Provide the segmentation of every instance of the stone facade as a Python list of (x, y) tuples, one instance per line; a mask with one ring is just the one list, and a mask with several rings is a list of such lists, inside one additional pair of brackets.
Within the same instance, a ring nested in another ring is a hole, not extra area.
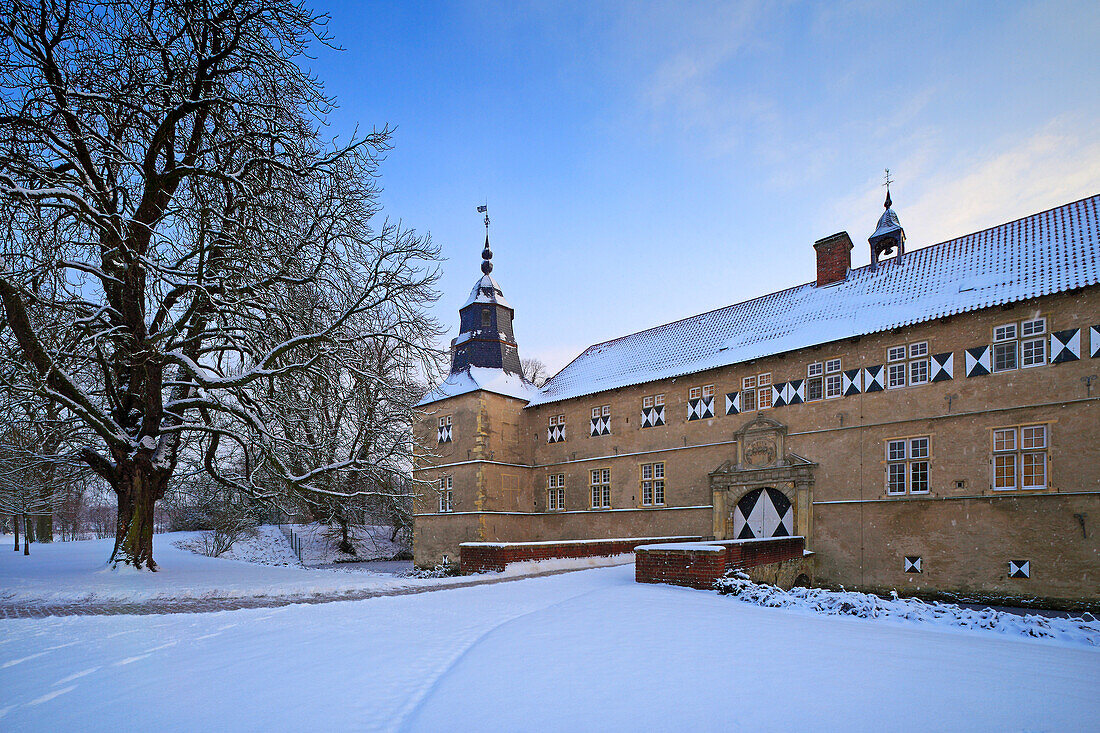
[[(722, 540), (747, 523), (742, 499), (756, 490), (772, 490), (774, 517), (789, 508), (789, 527), (777, 531), (802, 536), (816, 557), (816, 583), (912, 594), (953, 594), (984, 599), (1040, 598), (1051, 604), (1078, 606), (1100, 603), (1100, 358), (1091, 358), (1090, 327), (1100, 323), (1100, 287), (1094, 286), (938, 319), (895, 330), (839, 340), (702, 372), (529, 407), (524, 399), (476, 391), (428, 403), (416, 437), (431, 450), (414, 472), (426, 490), (416, 507), (414, 550), (416, 564), (425, 566), (458, 556), (458, 544), (469, 541), (526, 541), (691, 535)], [(807, 379), (809, 366), (840, 358), (842, 372), (889, 363), (890, 350), (925, 342), (928, 354), (954, 356), (951, 379), (726, 414), (725, 396), (743, 392), (744, 378), (766, 374), (774, 384)], [(1077, 328), (1081, 341), (1079, 359), (968, 377), (965, 371), (968, 349), (992, 343), (997, 326), (1045, 318), (1045, 335)], [(994, 489), (994, 429), (1044, 426), (1046, 446), (1039, 451), (1046, 475), (1042, 489)], [(925, 438), (927, 492), (889, 494), (889, 444)], [(663, 505), (643, 489), (656, 464), (663, 466)], [(453, 480), (453, 505), (441, 513), (436, 486), (446, 476)], [(592, 410), (608, 407), (609, 434), (591, 435)], [(655, 395), (663, 396), (663, 424), (653, 425), (642, 413)], [(436, 445), (438, 417), (452, 416), (453, 442)], [(712, 410), (698, 419), (696, 388), (711, 387)], [(1028, 562), (1028, 577), (1010, 577), (1010, 563)], [(564, 439), (549, 443), (549, 430), (564, 418)], [(599, 471), (600, 500), (593, 504), (593, 471)], [(603, 477), (609, 478), (609, 507), (603, 507)], [(905, 558), (920, 558), (918, 574)], [(559, 475), (564, 502), (557, 506)]]

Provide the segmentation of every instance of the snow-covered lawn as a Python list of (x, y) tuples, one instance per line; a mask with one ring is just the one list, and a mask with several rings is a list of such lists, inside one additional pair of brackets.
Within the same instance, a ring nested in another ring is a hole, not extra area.
[(1100, 716), (1100, 649), (908, 621), (825, 616), (747, 604), (712, 592), (634, 583), (632, 565), (499, 584), (361, 601), (206, 614), (84, 617), (0, 621), (0, 728), (44, 730), (255, 730), (328, 729), (437, 731), (460, 730), (902, 730), (1095, 730)]
[[(176, 547), (175, 543), (194, 539), (197, 533), (167, 533), (154, 536), (154, 557), (158, 563), (158, 572), (109, 569), (106, 565), (113, 543), (111, 539), (32, 544), (30, 558), (12, 551), (0, 552), (0, 603), (27, 603), (134, 602), (199, 598), (235, 598), (261, 596), (304, 596), (349, 592), (368, 588), (401, 587), (442, 582), (438, 580), (405, 578), (341, 568), (329, 569), (305, 569), (299, 566), (275, 527), (266, 527), (257, 542), (264, 545), (264, 558), (277, 557), (271, 553), (285, 552), (293, 560), (294, 566), (281, 567), (231, 559), (226, 556), (211, 558)], [(239, 557), (255, 560), (243, 546)]]

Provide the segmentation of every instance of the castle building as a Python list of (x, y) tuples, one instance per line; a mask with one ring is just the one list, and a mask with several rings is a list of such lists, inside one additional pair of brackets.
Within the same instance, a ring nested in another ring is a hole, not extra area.
[(1096, 604), (1100, 595), (1100, 195), (935, 245), (906, 251), (904, 230), (889, 198), (870, 238), (871, 265), (851, 268), (852, 240), (845, 231), (817, 241), (815, 281), (591, 346), (540, 388), (523, 379), (512, 324), (514, 312), (494, 278), (487, 236), (481, 277), (462, 310), (449, 376), (422, 400), (417, 438), (427, 449), (413, 475), (433, 487), (415, 504), (414, 557), (421, 567), (458, 558), (460, 542), (691, 536), (722, 539), (801, 535), (814, 553), (816, 583), (883, 592), (950, 594), (974, 598)]

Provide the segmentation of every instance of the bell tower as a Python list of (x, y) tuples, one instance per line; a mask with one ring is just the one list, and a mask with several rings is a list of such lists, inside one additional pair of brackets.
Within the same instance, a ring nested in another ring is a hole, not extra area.
[(878, 221), (875, 232), (868, 239), (871, 249), (871, 270), (877, 269), (879, 258), (883, 255), (890, 255), (897, 247), (897, 257), (901, 257), (904, 253), (905, 234), (897, 215), (892, 208), (892, 201), (889, 190), (890, 178), (889, 169), (886, 169), (885, 180), (885, 185), (887, 189), (884, 206), (885, 210)]
[(517, 375), (523, 374), (512, 324), (515, 311), (506, 300), (500, 287), (490, 274), (493, 269), (492, 259), (493, 255), (489, 242), (489, 219), (486, 206), (479, 206), (478, 211), (486, 214), (484, 220), (486, 231), (481, 267), (483, 275), (474, 286), (466, 303), (460, 310), (460, 334), (451, 342), (451, 374), (472, 367), (480, 367), (498, 369)]

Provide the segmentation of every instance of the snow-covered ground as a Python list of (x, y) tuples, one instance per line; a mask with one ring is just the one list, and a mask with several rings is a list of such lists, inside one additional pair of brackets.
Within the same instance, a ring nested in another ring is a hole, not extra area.
[[(113, 539), (33, 544), (30, 558), (11, 551), (0, 552), (0, 603), (80, 603), (133, 602), (203, 598), (235, 598), (261, 596), (298, 597), (349, 592), (371, 588), (397, 588), (443, 582), (448, 579), (425, 580), (339, 568), (324, 569), (303, 569), (291, 555), (294, 565), (281, 567), (231, 559), (227, 556), (212, 558), (177, 547), (175, 543), (193, 541), (198, 533), (167, 533), (154, 536), (154, 557), (159, 565), (156, 573), (126, 569), (113, 570), (105, 566), (113, 545)], [(262, 550), (266, 559), (289, 555), (289, 544), (282, 544), (276, 528), (265, 528), (256, 544), (242, 546), (238, 556), (247, 561)]]
[(348, 555), (337, 551), (331, 528), (325, 525), (314, 523), (312, 524), (290, 525), (291, 532), (302, 539), (302, 563), (308, 566), (313, 566), (344, 562), (350, 562), (392, 558), (405, 548), (400, 542), (390, 541), (391, 528), (375, 526), (358, 527), (352, 528), (351, 539), (356, 549), (356, 555)]
[(435, 731), (460, 730), (889, 730), (1094, 731), (1100, 716), (1100, 650), (1094, 647), (893, 619), (859, 619), (756, 606), (708, 591), (634, 583), (632, 565), (499, 584), (361, 601), (206, 614), (80, 617), (0, 621), (0, 728), (42, 730), (250, 730), (333, 729)]

